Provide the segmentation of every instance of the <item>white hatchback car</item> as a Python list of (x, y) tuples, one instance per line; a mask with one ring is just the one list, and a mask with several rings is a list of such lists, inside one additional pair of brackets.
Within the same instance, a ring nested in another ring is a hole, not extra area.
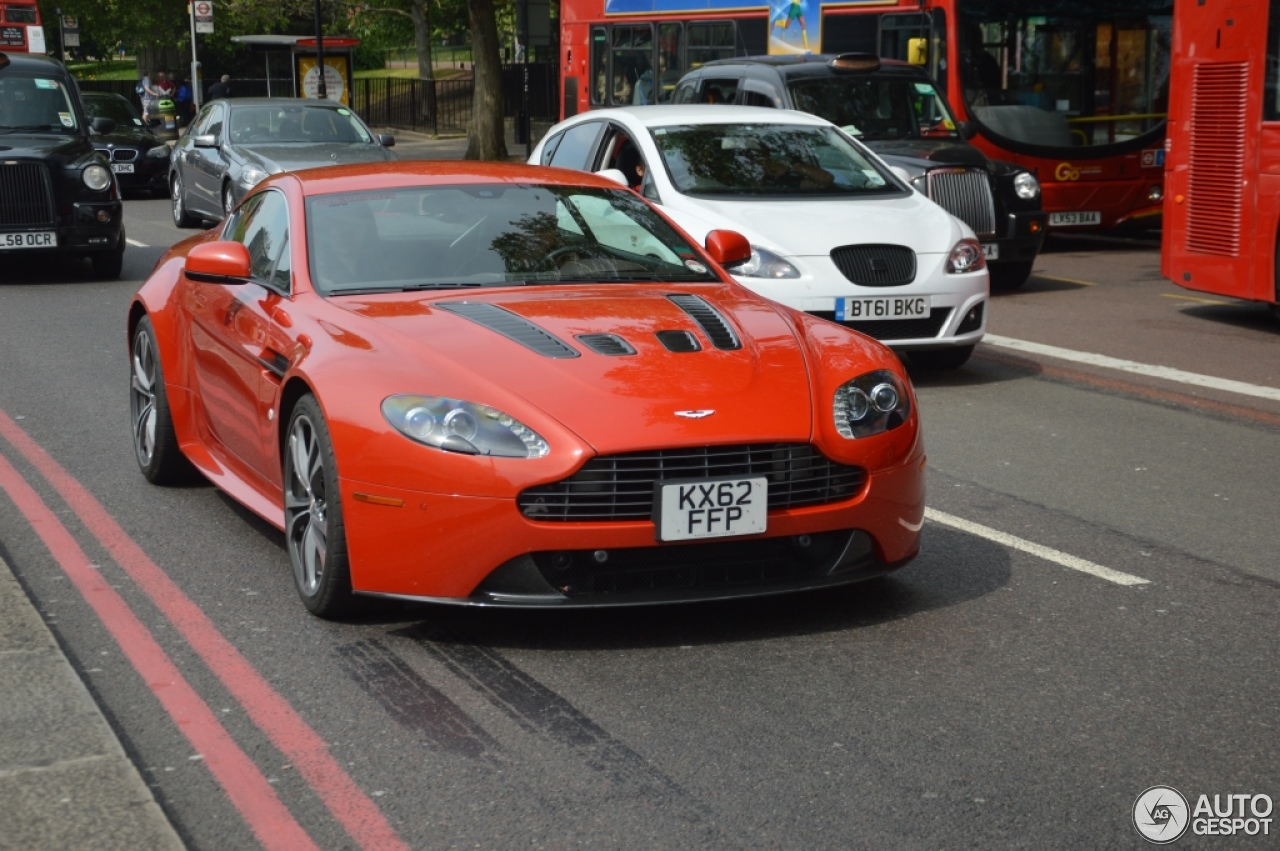
[(533, 151), (530, 163), (610, 174), (650, 199), (700, 243), (713, 228), (729, 228), (743, 233), (754, 247), (750, 261), (728, 269), (743, 285), (775, 301), (841, 323), (907, 353), (912, 362), (923, 368), (953, 368), (964, 364), (985, 332), (989, 279), (980, 244), (970, 228), (904, 182), (877, 156), (829, 122), (806, 113), (758, 107), (681, 105), (632, 107), (591, 111), (553, 126)]

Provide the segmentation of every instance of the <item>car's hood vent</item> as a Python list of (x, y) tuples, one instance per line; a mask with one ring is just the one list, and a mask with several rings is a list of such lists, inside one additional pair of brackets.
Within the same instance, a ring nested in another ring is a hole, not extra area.
[(553, 358), (577, 358), (580, 353), (556, 337), (529, 321), (501, 307), (489, 303), (459, 302), (438, 305), (438, 309), (453, 313), (490, 329), (542, 355)]
[(701, 347), (697, 339), (692, 332), (681, 330), (665, 330), (655, 332), (655, 336), (669, 351), (677, 353), (685, 353), (699, 351)]
[(687, 313), (701, 328), (717, 349), (726, 350), (736, 350), (741, 348), (741, 343), (734, 329), (723, 315), (704, 300), (696, 295), (682, 294), (668, 295), (668, 298)]
[(616, 335), (607, 333), (577, 334), (576, 339), (596, 353), (611, 356), (635, 355), (636, 351), (627, 341)]

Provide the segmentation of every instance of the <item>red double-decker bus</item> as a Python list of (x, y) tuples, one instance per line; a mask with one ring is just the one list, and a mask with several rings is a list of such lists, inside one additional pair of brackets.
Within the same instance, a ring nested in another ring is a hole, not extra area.
[(1162, 211), (1164, 142), (1173, 0), (769, 0), (769, 5), (741, 0), (560, 0), (562, 118), (594, 107), (668, 100), (682, 72), (715, 58), (783, 52), (872, 53), (924, 65), (943, 89), (960, 119), (970, 122), (976, 133), (973, 141), (991, 157), (1017, 163), (1036, 173), (1053, 230), (1156, 226)]
[(1178, 3), (1175, 13), (1172, 78), (1174, 93), (1170, 103), (1166, 171), (1166, 197), (1162, 243), (1162, 273), (1184, 288), (1270, 304), (1280, 316), (1280, 0), (1208, 0), (1202, 3)]
[(45, 54), (47, 51), (40, 13), (36, 0), (0, 0), (0, 51)]

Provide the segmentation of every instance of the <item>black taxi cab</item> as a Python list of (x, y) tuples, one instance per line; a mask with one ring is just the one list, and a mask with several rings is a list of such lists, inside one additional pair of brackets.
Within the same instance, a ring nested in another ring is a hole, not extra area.
[(60, 62), (44, 56), (0, 52), (0, 258), (22, 255), (57, 255), (90, 258), (97, 278), (112, 279), (120, 276), (126, 243), (120, 190), (107, 162), (91, 141), (91, 133), (110, 133), (116, 125), (110, 118), (87, 119), (75, 81)]
[(957, 122), (947, 102), (925, 70), (904, 62), (862, 54), (817, 55), (739, 57), (710, 61), (683, 76), (676, 85), (672, 103), (722, 103), (792, 109), (815, 114), (835, 124), (867, 146), (891, 166), (901, 169), (915, 188), (971, 227), (983, 245), (993, 290), (1014, 290), (1027, 281), (1046, 234), (1046, 215), (1042, 209), (1039, 184), (1032, 172), (1011, 163), (992, 160), (966, 140), (973, 136), (967, 123)]

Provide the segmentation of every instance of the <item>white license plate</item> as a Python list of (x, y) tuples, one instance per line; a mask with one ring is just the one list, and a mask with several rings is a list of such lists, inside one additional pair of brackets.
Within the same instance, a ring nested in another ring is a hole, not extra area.
[(1049, 226), (1068, 226), (1099, 225), (1101, 221), (1101, 213), (1096, 211), (1086, 212), (1050, 212), (1049, 221)]
[(839, 321), (857, 321), (929, 318), (932, 299), (928, 296), (894, 297), (836, 298), (835, 319)]
[(992, 243), (983, 243), (982, 248), (985, 260), (994, 260), (999, 259), (999, 248), (998, 244)]
[(665, 481), (661, 483), (657, 497), (657, 536), (659, 541), (674, 541), (755, 534), (765, 532), (767, 527), (767, 479), (763, 477)]
[(28, 232), (26, 233), (0, 233), (0, 249), (17, 249), (57, 247), (56, 232)]
[(118, 173), (134, 173), (134, 163), (112, 163), (111, 166), (112, 171)]

